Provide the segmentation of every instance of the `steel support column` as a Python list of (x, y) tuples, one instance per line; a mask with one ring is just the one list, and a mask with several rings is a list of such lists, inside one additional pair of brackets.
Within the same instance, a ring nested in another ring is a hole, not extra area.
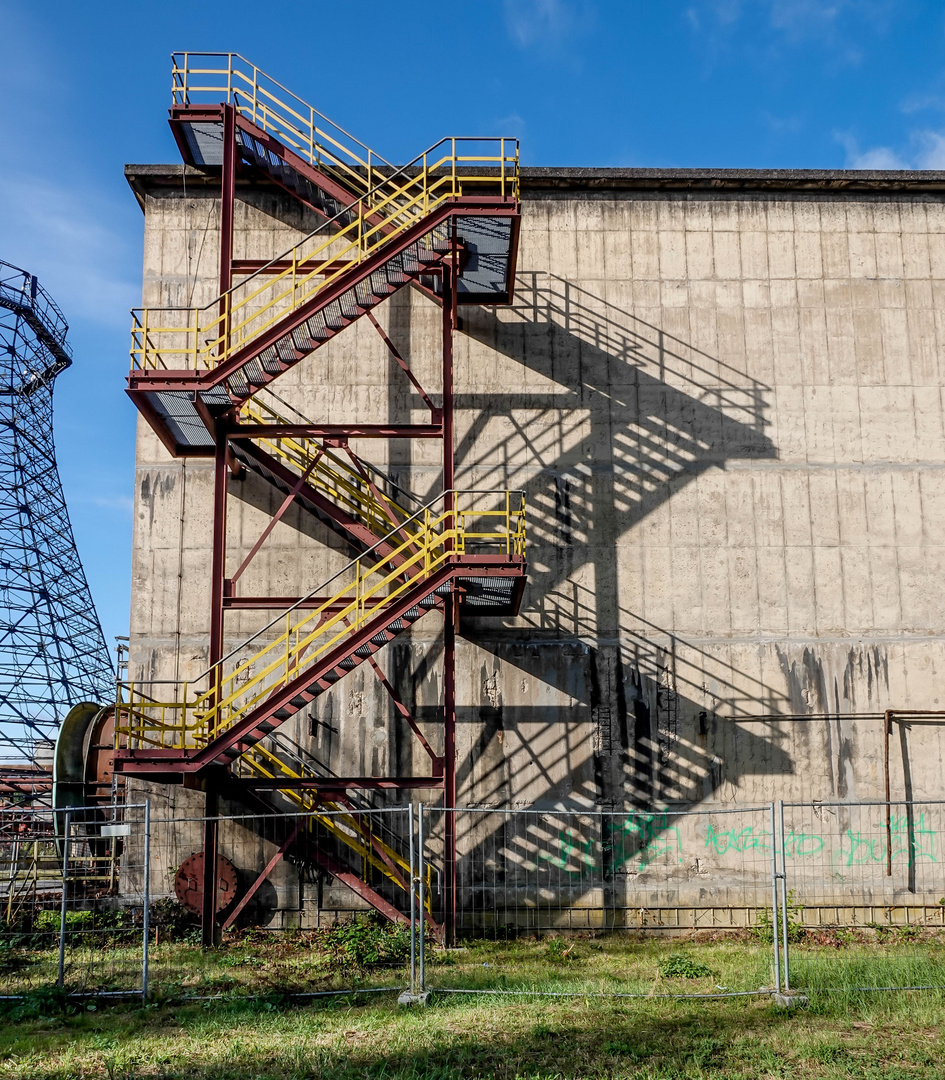
[(216, 789), (208, 780), (205, 803), (203, 890), (201, 920), (201, 943), (204, 948), (214, 947), (218, 942), (219, 933), (216, 917), (216, 902), (218, 890), (217, 869), (219, 831), (219, 801)]
[[(444, 803), (445, 810), (444, 863), (444, 943), (449, 946), (455, 943), (456, 907), (456, 760), (455, 736), (456, 716), (455, 685), (455, 644), (458, 596), (454, 583), (444, 608)], [(442, 373), (443, 411), (443, 486), (446, 493), (445, 510), (456, 510), (455, 485), (453, 367), (453, 336), (456, 323), (456, 250), (455, 243), (451, 260), (443, 266), (443, 369)]]
[[(210, 638), (209, 645), (208, 668), (213, 668), (223, 656), (225, 579), (226, 563), (226, 527), (228, 468), (227, 439), (223, 430), (217, 430), (214, 463), (214, 480), (212, 518), (211, 589)], [(215, 680), (220, 676), (215, 671), (210, 677)]]
[(220, 271), (220, 296), (229, 290), (232, 284), (235, 184), (237, 159), (235, 106), (223, 105), (223, 158), (221, 192)]
[[(217, 667), (223, 655), (226, 548), (227, 487), (228, 479), (228, 445), (225, 433), (221, 429), (217, 431), (214, 464), (213, 521), (212, 530), (210, 635), (208, 665), (214, 691), (218, 690), (222, 673)], [(206, 779), (203, 900), (201, 938), (203, 947), (213, 947), (217, 942), (218, 931), (215, 908), (218, 885), (217, 875), (218, 827), (218, 797), (213, 776)]]

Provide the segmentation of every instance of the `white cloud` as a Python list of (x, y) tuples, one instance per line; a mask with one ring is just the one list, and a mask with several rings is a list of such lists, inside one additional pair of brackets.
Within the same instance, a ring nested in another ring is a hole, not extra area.
[(126, 328), (128, 309), (139, 301), (139, 285), (116, 271), (128, 260), (127, 240), (110, 226), (108, 219), (118, 217), (113, 208), (91, 197), (83, 197), (79, 189), (7, 169), (0, 170), (0, 205), (3, 209), (3, 258), (34, 273), (66, 312), (81, 312), (84, 318), (101, 326)]
[(593, 10), (588, 3), (576, 3), (565, 0), (505, 0), (504, 6), (506, 27), (511, 38), (520, 48), (527, 49), (535, 47), (555, 47), (584, 29), (593, 15)]
[(499, 132), (503, 135), (515, 137), (520, 139), (524, 137), (526, 126), (526, 122), (524, 118), (517, 113), (512, 113), (499, 118), (489, 124), (490, 130), (494, 130)]
[(897, 0), (779, 0), (695, 0), (684, 12), (693, 31), (728, 35), (734, 33), (742, 22), (754, 20), (753, 34), (767, 29), (778, 39), (783, 39), (793, 44), (813, 40), (835, 52), (839, 51), (844, 61), (857, 62), (862, 56), (861, 51), (850, 39), (851, 27), (868, 23), (872, 28), (882, 30), (895, 10)]
[(124, 496), (91, 496), (79, 494), (70, 497), (69, 505), (74, 506), (78, 504), (90, 505), (102, 509), (116, 511), (125, 516), (131, 516), (133, 512), (133, 498)]
[(880, 146), (861, 149), (856, 139), (848, 134), (838, 134), (837, 138), (846, 151), (846, 167), (853, 169), (876, 170), (945, 170), (945, 132), (930, 130), (916, 130), (906, 136), (908, 150), (898, 151), (888, 146)]

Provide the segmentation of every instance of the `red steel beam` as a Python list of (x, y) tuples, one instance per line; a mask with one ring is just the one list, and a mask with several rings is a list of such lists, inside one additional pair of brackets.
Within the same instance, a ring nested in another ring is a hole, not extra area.
[(286, 851), (296, 839), (302, 827), (302, 823), (298, 823), (262, 871), (223, 923), (221, 927), (221, 932), (227, 930), (235, 921), (267, 878)]
[(288, 494), (278, 510), (268, 523), (258, 539), (237, 570), (227, 583), (227, 591), (231, 591), (232, 587), (242, 574), (255, 556), (264, 542), (292, 504), (305, 485), (308, 477), (322, 455), (322, 449), (318, 448), (311, 461)]
[(266, 778), (239, 780), (240, 783), (253, 790), (313, 790), (331, 792), (351, 790), (398, 790), (433, 789), (442, 787), (444, 782), (442, 777), (434, 776), (414, 776), (410, 777), (333, 777), (320, 778), (307, 777), (290, 780), (282, 778)]
[(442, 437), (442, 426), (438, 423), (409, 425), (371, 424), (272, 424), (264, 425), (232, 424), (227, 427), (227, 434), (232, 440), (243, 440), (285, 438), (372, 438), (391, 439), (438, 438)]
[(406, 362), (389, 337), (380, 325), (373, 313), (370, 309), (366, 314), (369, 320), (373, 325), (396, 361), (429, 408), (431, 413), (431, 418), (435, 423), (440, 421), (442, 417), (442, 411), (436, 407)]

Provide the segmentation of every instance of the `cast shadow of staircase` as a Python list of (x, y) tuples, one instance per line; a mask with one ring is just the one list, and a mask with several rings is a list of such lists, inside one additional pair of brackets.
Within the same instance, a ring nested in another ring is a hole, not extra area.
[[(579, 286), (548, 275), (522, 273), (510, 309), (465, 309), (462, 331), (521, 368), (500, 367), (509, 383), (501, 392), (457, 393), (456, 408), (472, 418), (457, 450), (461, 487), (520, 487), (525, 491), (529, 532), (529, 581), (519, 620), (478, 620), (465, 629), (477, 646), (551, 692), (536, 695), (574, 705), (503, 705), (501, 687), (482, 693), (485, 704), (459, 715), (477, 731), (458, 776), (477, 803), (493, 804), (511, 794), (509, 770), (516, 771), (515, 800), (542, 805), (691, 805), (717, 797), (725, 785), (737, 786), (743, 770), (788, 774), (793, 767), (775, 732), (726, 723), (742, 714), (756, 716), (777, 694), (745, 673), (727, 671), (715, 656), (695, 661), (670, 628), (655, 627), (627, 608), (625, 576), (633, 572), (634, 549), (625, 539), (700, 475), (734, 460), (777, 458), (776, 448), (765, 432), (769, 386)], [(715, 687), (727, 686), (707, 705), (699, 664), (713, 666)], [(483, 684), (496, 676), (482, 664)]]

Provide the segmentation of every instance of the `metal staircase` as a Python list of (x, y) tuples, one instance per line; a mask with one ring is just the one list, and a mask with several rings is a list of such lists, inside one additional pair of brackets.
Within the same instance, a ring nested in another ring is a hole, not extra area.
[[(150, 698), (150, 688), (129, 682), (119, 718), (119, 730), (129, 739), (128, 748), (118, 751), (116, 766), (150, 767), (152, 773), (169, 766), (176, 773), (197, 773), (215, 764), (228, 764), (248, 752), (273, 731), (428, 612), (440, 606), (456, 585), (492, 577), (496, 595), (477, 596), (478, 605), (501, 611), (514, 603), (514, 591), (523, 577), (525, 548), (524, 498), (520, 492), (450, 492), (405, 520), (402, 527), (409, 538), (401, 541), (396, 528), (304, 599), (321, 598), (314, 608), (306, 611), (299, 602), (235, 649), (201, 679), (203, 690), (183, 684), (178, 701), (155, 703)], [(498, 509), (474, 505), (477, 498), (504, 502)], [(449, 494), (459, 507), (443, 509)], [(381, 543), (389, 549), (386, 555), (379, 554)], [(508, 582), (503, 594), (498, 581)]]
[[(393, 918), (397, 909), (357, 877), (356, 862), (402, 889), (406, 867), (396, 839), (365, 836), (353, 800), (359, 781), (323, 778), (274, 740), (277, 729), (366, 660), (377, 670), (374, 654), (432, 610), (444, 615), (444, 754), (437, 756), (410, 721), (434, 764), (434, 775), (421, 786), (442, 785), (447, 808), (455, 803), (453, 642), (460, 615), (508, 615), (517, 612), (525, 580), (525, 521), (521, 492), (458, 492), (453, 481), (452, 341), (458, 304), (507, 304), (513, 291), (519, 221), (517, 141), (447, 138), (396, 168), (236, 54), (173, 55), (171, 126), (186, 164), (221, 171), (221, 289), (219, 297), (200, 307), (138, 309), (133, 314), (129, 394), (172, 455), (215, 458), (210, 663), (203, 677), (156, 697), (152, 685), (129, 682), (117, 706), (116, 771), (153, 780), (181, 783), (185, 776), (260, 804), (254, 784), (264, 781), (309, 815), (309, 829), (331, 838), (336, 850), (322, 867)], [(278, 378), (367, 314), (432, 412), (428, 425), (317, 424), (269, 403)], [(253, 597), (240, 594), (236, 581), (290, 504), (296, 504), (346, 541), (354, 556), (343, 569), (302, 597)], [(233, 207), (237, 176), (264, 177), (325, 218), (309, 235), (265, 264), (234, 257)], [(419, 289), (443, 309), (443, 405), (435, 406), (374, 318), (374, 309), (407, 284)], [(350, 449), (349, 438), (440, 438), (443, 446), (443, 493), (424, 506)], [(280, 493), (282, 506), (233, 576), (226, 576), (227, 472), (245, 468)], [(254, 636), (224, 654), (223, 614), (237, 606), (278, 611)], [(447, 852), (451, 851), (452, 810), (446, 810)], [(447, 894), (455, 873), (446, 854)]]

